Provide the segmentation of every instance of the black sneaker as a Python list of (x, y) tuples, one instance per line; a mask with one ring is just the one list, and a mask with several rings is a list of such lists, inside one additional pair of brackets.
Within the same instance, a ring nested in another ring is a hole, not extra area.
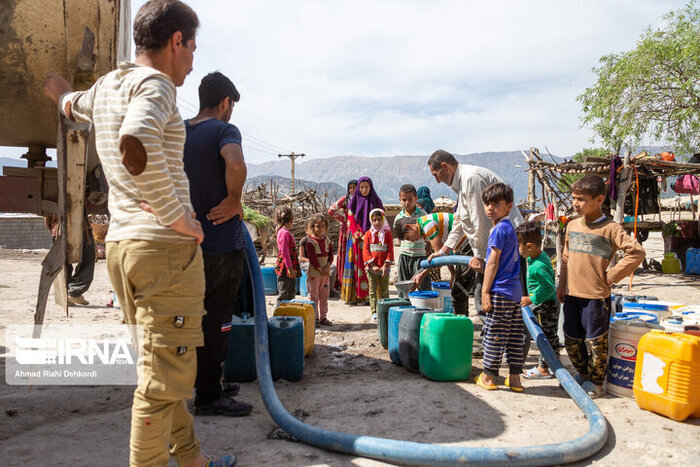
[(222, 394), (227, 397), (234, 397), (238, 394), (240, 390), (240, 386), (238, 383), (232, 382), (223, 382), (222, 385)]
[(210, 415), (222, 415), (234, 417), (245, 416), (251, 413), (252, 409), (252, 405), (242, 402), (238, 402), (228, 397), (223, 396), (214, 402), (201, 405), (195, 407), (194, 413), (199, 416)]

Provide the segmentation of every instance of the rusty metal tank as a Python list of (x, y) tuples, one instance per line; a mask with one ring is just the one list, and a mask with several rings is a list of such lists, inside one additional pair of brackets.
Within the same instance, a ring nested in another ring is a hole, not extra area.
[(131, 40), (130, 25), (130, 0), (0, 0), (0, 146), (37, 146), (56, 147), (57, 121), (56, 106), (41, 92), (45, 74), (56, 71), (73, 84), (75, 89), (85, 89), (98, 77), (114, 69), (118, 60), (128, 59)]

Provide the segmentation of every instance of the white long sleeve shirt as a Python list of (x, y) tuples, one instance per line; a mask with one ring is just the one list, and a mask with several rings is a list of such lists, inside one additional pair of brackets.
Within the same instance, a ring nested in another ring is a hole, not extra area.
[[(128, 239), (173, 242), (192, 242), (192, 237), (177, 232), (168, 226), (188, 211), (192, 211), (188, 179), (184, 171), (183, 154), (185, 139), (185, 128), (176, 105), (176, 87), (168, 76), (152, 68), (123, 61), (117, 69), (99, 79), (89, 90), (69, 93), (61, 98), (60, 109), (64, 110), (66, 100), (70, 100), (73, 117), (78, 121), (88, 121), (94, 124), (97, 150), (109, 187), (109, 207), (111, 218), (107, 241), (119, 241)], [(121, 161), (119, 142), (122, 135), (130, 135), (139, 139), (147, 152), (147, 163), (144, 172), (135, 176), (128, 173)], [(140, 208), (140, 201), (149, 202), (155, 214), (148, 213)]]
[[(457, 193), (458, 207), (455, 215), (453, 227), (445, 243), (447, 247), (454, 249), (463, 236), (466, 236), (475, 257), (485, 260), (489, 233), (492, 226), (491, 220), (487, 217), (481, 196), (486, 187), (493, 183), (504, 182), (499, 176), (487, 168), (466, 164), (459, 164), (450, 187)], [(514, 206), (510, 212), (509, 217), (516, 227), (525, 222), (518, 208)]]

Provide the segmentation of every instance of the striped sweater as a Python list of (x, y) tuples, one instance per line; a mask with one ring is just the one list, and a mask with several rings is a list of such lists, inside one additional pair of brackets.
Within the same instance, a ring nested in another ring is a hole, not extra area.
[[(184, 171), (183, 150), (185, 139), (185, 127), (176, 105), (176, 87), (168, 76), (150, 67), (122, 61), (117, 69), (99, 79), (89, 90), (69, 93), (61, 97), (60, 108), (65, 109), (66, 99), (70, 100), (73, 117), (78, 121), (88, 121), (94, 125), (97, 150), (109, 187), (109, 207), (111, 218), (107, 241), (119, 241), (128, 239), (173, 242), (188, 242), (194, 239), (167, 227), (185, 213), (192, 210), (188, 180)], [(139, 138), (147, 153), (147, 163), (144, 171), (136, 176), (130, 175), (122, 163), (118, 140), (126, 134)], [(151, 205), (155, 215), (144, 211), (139, 207), (142, 200)]]

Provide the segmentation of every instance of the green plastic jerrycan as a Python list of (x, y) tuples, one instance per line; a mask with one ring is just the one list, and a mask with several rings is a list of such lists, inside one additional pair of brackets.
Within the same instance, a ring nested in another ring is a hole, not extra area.
[(680, 274), (682, 271), (681, 263), (676, 254), (672, 252), (664, 253), (664, 257), (662, 261), (662, 271), (667, 274)]
[(470, 377), (472, 362), (473, 340), (473, 323), (468, 317), (461, 315), (453, 315), (449, 313), (427, 313), (421, 322), (419, 348), (419, 366), (421, 374), (430, 379), (440, 381), (451, 381), (464, 380)]
[(247, 382), (254, 381), (257, 377), (255, 362), (254, 321), (247, 313), (243, 313), (241, 318), (233, 316), (228, 338), (227, 358), (224, 363), (223, 370), (223, 376), (225, 381), (230, 382)]
[(377, 303), (377, 328), (381, 345), (384, 349), (388, 349), (388, 316), (390, 308), (396, 306), (407, 306), (412, 305), (408, 299), (400, 298), (389, 298), (387, 299), (380, 299)]

